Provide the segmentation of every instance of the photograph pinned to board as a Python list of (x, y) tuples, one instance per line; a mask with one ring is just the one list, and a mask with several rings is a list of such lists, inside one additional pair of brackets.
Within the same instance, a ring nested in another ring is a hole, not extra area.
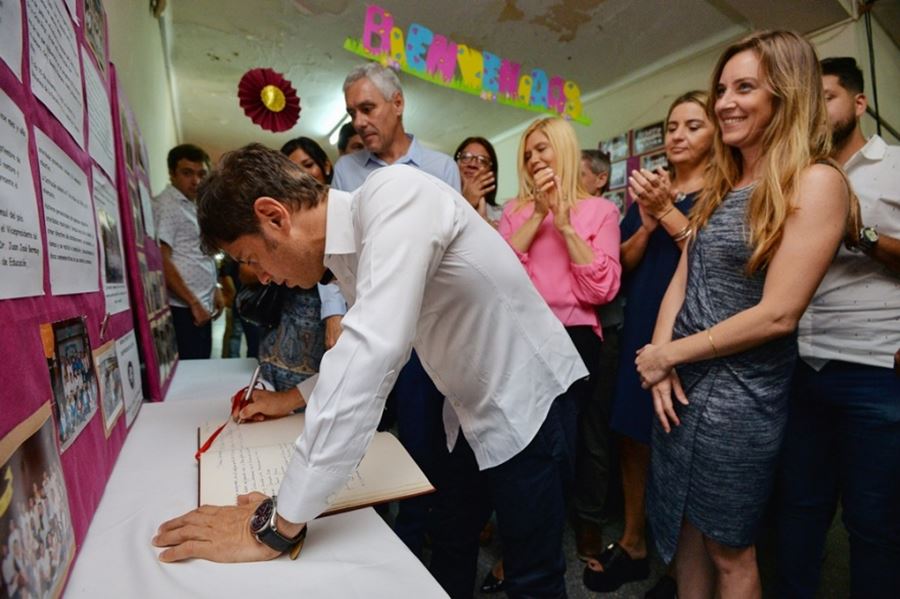
[(151, 323), (151, 333), (153, 338), (154, 348), (158, 365), (160, 381), (166, 381), (172, 371), (177, 355), (177, 349), (175, 341), (174, 328), (171, 311), (166, 310), (162, 315)]
[(105, 77), (107, 72), (106, 47), (106, 15), (101, 0), (83, 0), (84, 18), (84, 29), (86, 40), (99, 68)]
[(121, 221), (118, 201), (115, 189), (110, 181), (95, 165), (93, 171), (93, 189), (94, 207), (96, 212), (101, 254), (101, 280), (106, 302), (106, 312), (113, 314), (129, 309), (127, 282), (125, 276), (125, 261), (122, 238)]
[(627, 160), (622, 160), (617, 162), (613, 162), (610, 167), (609, 188), (611, 189), (615, 189), (626, 186), (627, 181)]
[(627, 208), (626, 203), (626, 191), (624, 188), (615, 191), (611, 191), (604, 193), (603, 197), (614, 203), (618, 208), (620, 215), (620, 221), (623, 217)]
[(0, 543), (3, 583), (6, 597), (59, 597), (75, 553), (75, 541), (64, 479), (54, 437), (50, 404), (45, 402), (39, 409), (0, 440)]
[(664, 123), (662, 121), (633, 131), (633, 155), (639, 155), (659, 149), (664, 146), (665, 132)]
[(136, 334), (133, 329), (117, 340), (116, 345), (119, 367), (121, 371), (124, 393), (126, 421), (127, 427), (131, 426), (139, 411), (143, 401), (143, 396), (141, 378), (141, 367), (138, 354)]
[(142, 180), (138, 179), (138, 185), (139, 193), (144, 223), (145, 231), (151, 238), (156, 239), (157, 237), (154, 221), (154, 216), (152, 208), (152, 198), (149, 190)]
[(658, 152), (641, 156), (640, 163), (640, 168), (651, 171), (655, 171), (658, 167), (662, 167), (668, 169), (668, 159), (664, 150)]
[(599, 143), (599, 149), (609, 154), (610, 161), (613, 162), (626, 159), (630, 154), (629, 137), (629, 133), (627, 132)]
[(86, 319), (82, 316), (40, 325), (40, 333), (48, 368), (53, 394), (53, 411), (56, 419), (61, 452), (65, 451), (74, 441), (92, 418), (97, 409), (98, 390), (91, 349), (86, 327)]
[(118, 360), (115, 341), (111, 340), (93, 352), (99, 381), (100, 399), (100, 404), (103, 421), (105, 437), (109, 437), (118, 419), (124, 411), (124, 390)]
[(129, 179), (128, 184), (129, 201), (131, 205), (134, 230), (134, 240), (138, 246), (143, 247), (145, 232), (142, 214), (142, 207), (136, 184)]
[(127, 108), (121, 101), (120, 104), (120, 133), (123, 144), (125, 163), (129, 172), (133, 172), (134, 151), (133, 144), (133, 138)]

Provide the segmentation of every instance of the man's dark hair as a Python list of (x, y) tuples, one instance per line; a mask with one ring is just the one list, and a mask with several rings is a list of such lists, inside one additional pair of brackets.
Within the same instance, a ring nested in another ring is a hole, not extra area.
[(176, 169), (178, 162), (183, 159), (193, 162), (202, 163), (208, 166), (210, 162), (209, 156), (204, 150), (193, 144), (182, 144), (171, 149), (168, 154), (167, 158), (168, 172), (173, 173)]
[(837, 77), (841, 86), (848, 91), (855, 94), (859, 94), (864, 93), (864, 81), (862, 72), (853, 57), (829, 57), (820, 61), (823, 76), (830, 75)]
[(258, 143), (253, 143), (224, 155), (217, 166), (199, 186), (197, 201), (197, 212), (203, 250), (210, 255), (216, 253), (222, 243), (231, 243), (241, 236), (259, 234), (259, 222), (254, 210), (255, 201), (261, 197), (272, 197), (293, 210), (315, 207), (324, 195), (326, 188), (285, 156)]
[(325, 182), (330, 184), (333, 174), (332, 170), (329, 165), (329, 159), (326, 153), (316, 141), (308, 137), (299, 137), (286, 142), (281, 149), (281, 153), (288, 157), (298, 149), (302, 149), (317, 165), (327, 180)]
[(350, 140), (350, 138), (357, 134), (357, 133), (351, 122), (347, 122), (340, 129), (337, 145), (338, 151), (342, 154), (345, 152)]
[[(581, 155), (582, 159), (587, 160), (590, 169), (595, 175), (599, 175), (605, 173), (609, 174), (611, 168), (610, 155), (605, 151), (597, 149), (583, 149)], [(609, 187), (609, 177), (600, 192), (603, 193), (607, 191)]]

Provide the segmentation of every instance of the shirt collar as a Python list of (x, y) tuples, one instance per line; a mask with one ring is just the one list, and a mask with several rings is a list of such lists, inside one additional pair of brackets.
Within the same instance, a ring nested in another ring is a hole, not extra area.
[(349, 193), (331, 188), (328, 192), (326, 224), (325, 255), (351, 254), (356, 252), (352, 223), (351, 206), (353, 196)]
[(863, 160), (874, 162), (880, 161), (885, 157), (887, 150), (887, 145), (885, 141), (877, 135), (873, 135), (862, 148), (855, 153), (845, 164), (845, 169), (853, 165), (857, 162)]
[[(410, 141), (410, 145), (406, 154), (397, 159), (393, 164), (409, 164), (421, 168), (423, 156), (423, 148), (417, 141), (414, 135), (410, 134), (405, 134)], [(362, 150), (352, 154), (358, 161), (360, 165), (364, 167), (372, 163), (381, 166), (388, 166), (387, 163), (367, 150)]]
[(195, 203), (185, 196), (181, 191), (176, 188), (170, 183), (168, 186), (169, 194), (173, 197), (183, 202), (185, 202), (191, 205)]

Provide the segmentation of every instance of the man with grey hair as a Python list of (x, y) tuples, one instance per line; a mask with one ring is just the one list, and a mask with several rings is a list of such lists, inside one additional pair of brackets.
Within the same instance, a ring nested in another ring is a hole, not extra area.
[(359, 187), (371, 172), (381, 167), (396, 163), (408, 164), (442, 180), (456, 189), (461, 189), (458, 168), (450, 156), (422, 147), (415, 138), (405, 132), (402, 119), (405, 102), (399, 79), (394, 71), (377, 63), (367, 63), (352, 70), (346, 78), (343, 87), (347, 110), (352, 120), (353, 127), (362, 138), (366, 149), (343, 157), (336, 163), (332, 187), (345, 191), (352, 191)]

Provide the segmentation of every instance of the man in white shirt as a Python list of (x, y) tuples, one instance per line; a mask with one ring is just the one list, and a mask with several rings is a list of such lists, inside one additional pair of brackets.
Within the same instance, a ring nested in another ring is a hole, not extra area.
[[(365, 148), (341, 157), (335, 166), (332, 187), (337, 190), (352, 192), (361, 186), (371, 172), (392, 164), (407, 164), (438, 178), (456, 190), (460, 190), (460, 171), (451, 156), (423, 147), (414, 136), (406, 133), (403, 122), (405, 100), (398, 75), (391, 69), (374, 62), (368, 62), (351, 70), (343, 84), (347, 112), (351, 116), (353, 129), (358, 133)], [(442, 452), (442, 412), (444, 399), (424, 370), (414, 351), (408, 363), (401, 371), (388, 401), (386, 412), (395, 417), (398, 437), (406, 450), (429, 478), (440, 478), (440, 463), (446, 452)], [(394, 531), (417, 557), (421, 557), (427, 531), (433, 536), (428, 516), (437, 498), (434, 494), (400, 501), (393, 525)], [(326, 347), (331, 347), (340, 331), (339, 322), (346, 310), (346, 305), (335, 285), (319, 286), (322, 303), (322, 316), (326, 323)]]
[(198, 186), (208, 172), (209, 156), (200, 148), (190, 144), (182, 144), (170, 150), (167, 159), (171, 184), (154, 199), (154, 218), (159, 238), (163, 262), (163, 267), (180, 359), (205, 359), (210, 357), (212, 342), (212, 321), (224, 307), (224, 299), (218, 286), (215, 260), (201, 251), (195, 204)]
[[(249, 496), (237, 507), (204, 507), (163, 524), (153, 543), (170, 547), (159, 556), (165, 562), (197, 557), (220, 561), (253, 561), (273, 558), (299, 540), (306, 522), (325, 511), (329, 496), (344, 485), (362, 457), (377, 426), (387, 393), (414, 346), (426, 371), (445, 396), (463, 431), (448, 428), (448, 447), (472, 456), (469, 480), (483, 480), (482, 493), (492, 501), (502, 524), (508, 590), (512, 595), (563, 596), (565, 563), (561, 545), (565, 513), (563, 481), (571, 477), (573, 423), (563, 421), (573, 411), (559, 405), (561, 394), (588, 373), (564, 329), (536, 291), (509, 247), (457, 192), (441, 181), (403, 164), (376, 170), (354, 194), (326, 189), (279, 154), (255, 144), (229, 154), (201, 189), (198, 214), (206, 249), (220, 248), (253, 269), (261, 280), (311, 288), (330, 268), (351, 306), (344, 319), (344, 331), (335, 346), (323, 356), (319, 375), (286, 392), (257, 392), (240, 417), (279, 416), (306, 404), (306, 423), (278, 493), (277, 507)], [(472, 595), (478, 532), (485, 521), (469, 513), (473, 506), (461, 501), (455, 508), (466, 526), (455, 534), (470, 540), (469, 588), (447, 590), (452, 595)], [(272, 526), (250, 535), (251, 514), (266, 507), (278, 509), (274, 524), (280, 538), (272, 541)], [(442, 571), (434, 575), (446, 585)]]
[(843, 521), (850, 537), (851, 596), (858, 597), (894, 597), (900, 587), (900, 377), (893, 371), (894, 355), (900, 345), (900, 146), (889, 146), (878, 136), (865, 140), (858, 121), (866, 110), (862, 74), (853, 57), (822, 60), (824, 94), (832, 129), (833, 158), (843, 166), (859, 199), (863, 228), (859, 233), (862, 252), (839, 251), (800, 322), (798, 332), (800, 360), (794, 377), (790, 412), (779, 478), (778, 516), (777, 595), (787, 597), (815, 597), (819, 583), (825, 540), (840, 497)]

